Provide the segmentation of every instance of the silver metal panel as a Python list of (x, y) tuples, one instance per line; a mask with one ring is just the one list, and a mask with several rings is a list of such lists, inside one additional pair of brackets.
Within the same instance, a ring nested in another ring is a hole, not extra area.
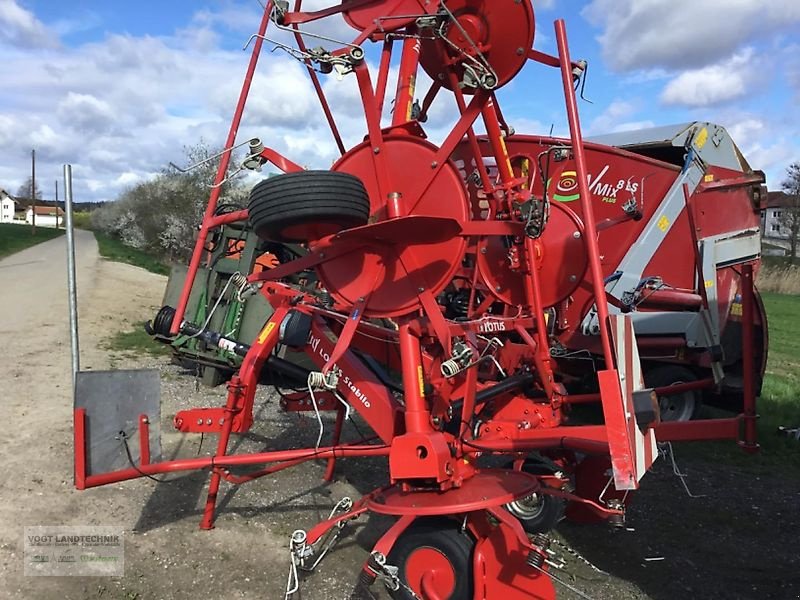
[(742, 262), (758, 257), (761, 253), (761, 243), (760, 232), (757, 228), (723, 235), (725, 236), (716, 236), (714, 246), (715, 262), (717, 267), (725, 266)]
[(160, 375), (158, 369), (142, 370), (86, 371), (77, 373), (74, 401), (74, 407), (86, 409), (87, 475), (106, 473), (131, 467), (121, 432), (126, 433), (128, 449), (135, 464), (139, 464), (140, 455), (139, 442), (139, 415), (146, 415), (149, 422), (150, 454), (152, 463), (161, 458), (160, 431)]
[(675, 140), (695, 124), (694, 122), (690, 122), (681, 124), (662, 126), (650, 128), (606, 134), (586, 138), (586, 141), (601, 144), (618, 147), (622, 147), (638, 145), (683, 145), (683, 143), (676, 144)]

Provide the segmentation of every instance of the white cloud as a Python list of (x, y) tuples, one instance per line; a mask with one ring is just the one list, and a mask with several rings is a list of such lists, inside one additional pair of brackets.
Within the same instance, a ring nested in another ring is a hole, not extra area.
[(632, 102), (616, 99), (608, 105), (606, 109), (599, 115), (592, 120), (587, 129), (587, 133), (592, 135), (621, 132), (653, 127), (654, 123), (649, 120), (631, 120), (631, 118), (639, 112), (639, 108)]
[[(218, 27), (228, 28), (210, 18), (188, 18), (193, 27), (179, 28), (171, 36), (153, 37), (111, 33), (101, 40), (75, 47), (8, 49), (0, 63), (0, 81), (4, 82), (0, 103), (0, 142), (4, 149), (4, 164), (0, 166), (0, 185), (13, 190), (28, 176), (30, 148), (37, 149), (37, 172), (43, 179), (60, 177), (62, 163), (74, 164), (76, 200), (111, 200), (132, 183), (149, 178), (171, 162), (182, 163), (183, 148), (203, 140), (215, 147), (223, 144), (249, 58), (249, 52), (222, 49)], [(337, 154), (304, 67), (284, 54), (264, 50), (238, 136), (240, 140), (259, 136), (270, 146), (303, 165), (328, 167)], [(360, 107), (352, 75), (337, 83), (333, 75), (323, 77), (323, 84), (331, 94), (331, 103), (349, 145), (358, 141), (364, 132), (363, 118), (355, 119), (355, 106)], [(249, 3), (240, 7), (248, 14)], [(258, 24), (250, 20), (251, 30)]]
[(6, 44), (13, 47), (26, 48), (50, 48), (58, 46), (58, 41), (54, 34), (47, 29), (42, 22), (37, 19), (33, 13), (18, 4), (17, 0), (0, 0), (0, 44)]
[(729, 56), (741, 45), (780, 30), (795, 31), (800, 19), (800, 3), (796, 0), (775, 0), (766, 3), (759, 0), (592, 0), (581, 13), (591, 23), (604, 29), (599, 38), (605, 59), (611, 67), (621, 71), (645, 68), (664, 67), (669, 69), (702, 67)]
[(667, 84), (661, 96), (662, 102), (669, 105), (698, 106), (710, 106), (740, 98), (755, 88), (753, 84), (757, 78), (758, 61), (753, 58), (754, 53), (752, 48), (746, 48), (729, 59), (714, 65), (683, 72)]

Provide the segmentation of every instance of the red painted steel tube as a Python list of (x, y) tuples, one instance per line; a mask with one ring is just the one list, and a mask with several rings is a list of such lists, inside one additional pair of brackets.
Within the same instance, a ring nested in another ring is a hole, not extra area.
[(272, 0), (269, 0), (266, 5), (258, 31), (260, 37), (256, 37), (250, 60), (225, 145), (226, 151), (220, 156), (220, 162), (209, 199), (190, 263), (171, 328), (171, 334), (178, 334), (180, 325), (183, 319), (195, 278), (202, 258), (209, 229), (208, 221), (213, 217), (221, 191), (221, 184), (225, 178), (238, 131), (245, 105), (248, 96), (263, 43), (263, 37), (266, 32), (273, 4)]
[[(309, 60), (304, 60), (305, 64), (326, 119), (330, 128), (338, 149), (342, 155), (345, 153), (345, 148), (339, 131), (323, 89), (317, 73), (312, 67)], [(292, 27), (295, 31), (294, 35), (298, 48), (301, 52), (306, 53), (307, 49), (301, 34), (297, 31), (298, 27), (296, 23), (292, 23)], [(299, 12), (301, 8), (302, 0), (296, 0), (294, 8), (295, 13)]]
[(384, 104), (389, 71), (390, 67), (393, 47), (393, 41), (390, 39), (385, 39), (382, 50), (375, 93), (377, 109), (380, 114), (382, 114)]
[(303, 463), (309, 460), (302, 458), (283, 462), (277, 464), (243, 476), (239, 476), (224, 472), (221, 473), (221, 477), (226, 481), (233, 484), (238, 485), (244, 484), (264, 476), (270, 475)]
[(419, 63), (420, 40), (411, 37), (404, 39), (396, 92), (392, 125), (397, 126), (411, 120), (416, 82), (416, 75)]
[(424, 391), (424, 382), (419, 339), (412, 333), (410, 325), (406, 323), (399, 326), (398, 333), (401, 358), (403, 384), (404, 392), (406, 432), (411, 433), (427, 433), (432, 431), (429, 412), (426, 405)]
[(478, 90), (475, 94), (458, 121), (441, 145), (434, 158), (432, 165), (437, 165), (428, 174), (413, 205), (408, 208), (408, 213), (412, 214), (418, 203), (423, 198), (443, 167), (448, 164), (449, 159), (468, 131), (473, 125), (489, 96), (484, 90)]
[[(496, 99), (492, 96), (488, 100), (482, 109), (482, 116), (486, 127), (488, 139), (495, 157), (498, 170), (502, 184), (509, 184), (514, 180), (514, 175), (504, 137), (501, 129), (495, 104)], [(476, 161), (480, 158), (476, 156)]]
[[(484, 192), (487, 194), (491, 194), (493, 190), (493, 186), (489, 176), (488, 171), (484, 162), (478, 138), (474, 131), (474, 129), (471, 125), (466, 132), (467, 138), (476, 163), (476, 167), (480, 176)], [(448, 75), (450, 83), (460, 114), (463, 115), (467, 109), (467, 105), (465, 100), (463, 91), (460, 89), (458, 77), (453, 70), (449, 70)]]
[(86, 408), (79, 408), (74, 410), (74, 440), (73, 444), (74, 458), (74, 483), (77, 490), (86, 490), (86, 424), (85, 420), (86, 416)]
[(208, 220), (208, 229), (212, 229), (221, 225), (236, 222), (248, 220), (248, 210), (244, 209), (245, 210), (236, 211), (212, 217)]
[[(339, 404), (333, 432), (332, 442), (334, 446), (338, 445), (340, 440), (344, 422), (345, 414), (345, 409)], [(335, 471), (336, 459), (335, 457), (330, 457), (328, 461), (323, 479), (327, 482), (333, 481)]]
[(140, 464), (144, 465), (150, 463), (151, 456), (150, 456), (149, 433), (149, 421), (147, 415), (142, 414), (139, 418), (139, 434), (140, 456)]
[(753, 452), (758, 450), (757, 437), (757, 423), (755, 381), (755, 365), (753, 351), (754, 337), (753, 333), (754, 307), (753, 269), (751, 263), (742, 266), (741, 281), (742, 309), (742, 349), (743, 371), (743, 385), (744, 439), (743, 446), (745, 450)]
[(607, 299), (605, 295), (605, 286), (600, 259), (595, 219), (588, 185), (586, 160), (572, 75), (571, 64), (564, 20), (560, 19), (555, 22), (555, 28), (565, 100), (580, 195), (580, 199), (586, 233), (585, 237), (597, 313), (600, 326), (601, 345), (607, 369), (613, 369), (615, 365), (610, 341)]
[(741, 417), (734, 418), (701, 420), (678, 422), (666, 422), (659, 424), (655, 429), (658, 442), (679, 441), (691, 441), (720, 440), (724, 439), (735, 440), (739, 439)]
[[(715, 383), (713, 378), (709, 378), (696, 381), (654, 388), (657, 395), (668, 395), (714, 387)], [(560, 397), (563, 402), (569, 404), (580, 404), (600, 402), (601, 398), (599, 393), (591, 394), (572, 394)]]
[[(700, 295), (692, 293), (666, 289), (658, 290), (644, 291), (642, 299), (637, 302), (637, 308), (646, 309), (680, 310), (696, 312), (703, 308), (705, 303), (704, 298)], [(701, 281), (701, 287), (705, 288)]]
[(95, 487), (137, 478), (142, 476), (187, 471), (208, 469), (214, 467), (225, 467), (248, 466), (273, 462), (282, 462), (300, 459), (326, 459), (334, 456), (338, 458), (359, 457), (388, 456), (390, 448), (386, 446), (343, 446), (339, 447), (320, 448), (317, 452), (313, 448), (288, 450), (244, 455), (228, 455), (168, 461), (144, 465), (137, 469), (131, 468), (109, 473), (87, 476), (84, 487)]

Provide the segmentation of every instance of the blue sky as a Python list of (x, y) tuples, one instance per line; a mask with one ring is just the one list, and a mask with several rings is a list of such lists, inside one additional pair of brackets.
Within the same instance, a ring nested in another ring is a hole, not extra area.
[[(170, 160), (181, 163), (182, 149), (203, 139), (212, 145), (222, 145), (248, 57), (241, 47), (258, 25), (259, 0), (140, 1), (136, 2), (25, 0), (0, 0), (0, 145), (5, 151), (0, 166), (0, 186), (14, 193), (28, 175), (30, 148), (37, 148), (39, 179), (48, 183), (59, 177), (63, 162), (74, 163), (76, 200), (113, 200), (124, 188), (158, 173)], [(579, 104), (586, 135), (697, 120), (711, 120), (726, 126), (752, 166), (766, 171), (770, 188), (778, 190), (788, 164), (800, 158), (800, 1), (778, 0), (766, 4), (757, 0), (534, 0), (537, 25), (535, 48), (554, 53), (553, 20), (566, 18), (573, 58), (586, 58), (590, 65), (586, 96), (594, 102)], [(337, 156), (302, 68), (284, 53), (265, 54), (240, 134), (241, 139), (257, 136), (292, 159), (310, 167), (327, 167)], [(532, 64), (498, 94), (508, 121), (521, 133), (566, 132), (557, 70)], [(352, 76), (341, 81), (331, 76), (324, 82), (349, 143), (359, 140), (364, 130)], [(443, 97), (434, 108), (428, 128), (432, 140), (440, 140), (453, 116), (451, 100)], [(320, 25), (340, 40), (355, 33), (338, 19)], [(319, 7), (334, 4), (334, 0), (306, 0), (305, 5)], [(376, 63), (375, 52), (368, 50), (369, 62)], [(46, 198), (53, 184), (45, 183)]]

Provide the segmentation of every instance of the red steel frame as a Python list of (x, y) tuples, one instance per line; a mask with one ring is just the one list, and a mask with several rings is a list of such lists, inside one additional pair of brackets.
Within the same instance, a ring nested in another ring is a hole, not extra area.
[[(79, 490), (148, 475), (209, 468), (211, 476), (201, 527), (213, 528), (220, 480), (238, 484), (314, 459), (328, 459), (325, 479), (331, 479), (336, 458), (389, 456), (391, 479), (407, 492), (415, 488), (407, 482), (422, 477), (435, 480), (443, 493), (431, 502), (432, 510), (469, 513), (469, 528), (480, 541), (475, 559), (491, 571), (501, 559), (494, 548), (498, 543), (527, 552), (533, 548), (518, 523), (490, 499), (486, 508), (502, 525), (495, 534), (467, 504), (448, 501), (447, 490), (457, 490), (482, 472), (473, 465), (475, 457), (485, 452), (505, 452), (519, 457), (533, 450), (564, 450), (611, 455), (615, 466), (633, 477), (635, 467), (609, 325), (608, 310), (573, 77), (564, 21), (555, 21), (558, 57), (531, 50), (524, 58), (560, 69), (583, 216), (584, 235), (605, 369), (599, 373), (600, 393), (569, 396), (555, 380), (548, 338), (537, 263), (537, 241), (527, 238), (520, 244), (529, 317), (517, 319), (514, 328), (523, 342), (515, 352), (527, 354), (535, 365), (539, 384), (554, 415), (568, 405), (598, 402), (603, 406), (605, 425), (516, 428), (512, 435), (467, 438), (469, 422), (477, 409), (477, 393), (488, 385), (478, 381), (477, 368), (466, 372), (459, 437), (449, 436), (432, 426), (440, 411), (431, 405), (426, 378), (440, 359), (423, 349), (421, 339), (432, 340), (448, 353), (453, 335), (474, 339), (481, 322), (452, 323), (444, 320), (433, 293), (420, 284), (419, 309), (397, 319), (398, 331), (389, 333), (360, 320), (369, 305), (369, 294), (351, 307), (349, 316), (314, 306), (311, 300), (278, 280), (283, 276), (364, 250), (373, 241), (356, 229), (314, 244), (307, 256), (248, 278), (263, 285), (261, 291), (276, 309), (247, 353), (241, 368), (229, 384), (225, 408), (190, 410), (175, 418), (181, 431), (207, 431), (219, 434), (215, 456), (151, 463), (147, 417), (139, 418), (140, 465), (106, 474), (87, 474), (86, 409), (75, 409), (75, 482)], [(478, 89), (468, 103), (451, 68), (448, 76), (461, 117), (437, 152), (417, 198), (390, 194), (395, 187), (384, 150), (389, 142), (381, 120), (393, 42), (385, 37), (376, 87), (364, 62), (354, 68), (365, 111), (372, 162), (380, 195), (388, 201), (389, 222), (372, 223), (359, 230), (383, 233), (385, 243), (421, 243), (427, 234), (422, 226), (453, 232), (469, 241), (485, 236), (523, 237), (520, 223), (512, 220), (467, 220), (415, 216), (415, 208), (465, 137), (477, 158), (481, 186), (485, 192), (506, 191), (505, 201), (491, 208), (491, 217), (514, 212), (512, 197), (522, 201), (530, 197), (513, 171), (504, 139), (504, 127), (494, 94)], [(376, 445), (339, 443), (345, 412), (340, 404), (332, 401), (324, 409), (338, 411), (331, 446), (283, 450), (236, 456), (227, 454), (231, 434), (246, 432), (252, 424), (253, 401), (262, 366), (279, 342), (280, 325), (292, 310), (312, 316), (311, 341), (304, 349), (324, 373), (336, 368), (358, 389), (338, 389), (344, 400), (365, 419), (381, 442)], [(736, 418), (686, 423), (663, 423), (656, 428), (658, 440), (735, 439), (749, 450), (756, 449), (752, 265), (743, 266), (742, 288), (745, 399), (743, 413)], [(387, 333), (385, 343), (398, 343), (405, 402), (401, 404), (349, 349), (376, 343), (360, 335), (374, 329)], [(172, 326), (173, 333), (178, 333), (210, 229), (247, 218), (247, 210), (214, 217), (220, 187), (213, 187)], [(417, 73), (420, 68), (420, 40), (404, 39), (392, 123), (394, 130), (409, 127)], [(267, 2), (214, 184), (223, 182), (274, 4)], [(472, 126), (482, 116), (499, 173), (498, 185), (491, 183)], [(354, 517), (375, 506), (374, 492), (355, 505), (350, 513), (319, 524), (308, 537), (312, 543), (343, 519)], [(301, 0), (296, 0), (294, 12), (287, 14), (283, 23), (292, 27), (349, 8), (346, 4), (314, 13), (301, 13)], [(314, 86), (339, 150), (346, 151), (318, 77), (308, 63)], [(402, 517), (375, 546), (386, 554), (396, 539), (413, 522), (414, 515)], [(286, 172), (299, 171), (302, 167), (267, 148), (261, 157)], [(589, 505), (595, 512), (608, 516), (619, 512), (566, 492), (548, 488), (541, 490)], [(271, 465), (245, 476), (233, 475), (229, 469), (247, 465)], [(707, 380), (668, 388), (673, 392), (712, 386), (714, 381)], [(347, 319), (337, 338), (330, 326), (332, 313)], [(437, 81), (422, 106), (424, 112), (443, 85)], [(356, 45), (375, 32), (374, 26), (356, 37)], [(213, 415), (212, 424), (198, 427), (195, 423)], [(549, 595), (549, 580), (535, 588)], [(418, 266), (406, 255), (408, 271)], [(354, 2), (349, 7), (383, 3)], [(300, 33), (296, 33), (297, 44), (304, 49)]]

